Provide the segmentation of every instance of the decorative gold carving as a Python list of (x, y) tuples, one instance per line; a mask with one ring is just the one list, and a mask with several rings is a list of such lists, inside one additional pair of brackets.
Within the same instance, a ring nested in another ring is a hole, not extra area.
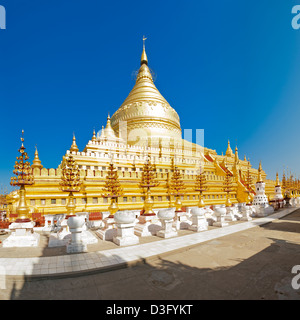
[(30, 210), (26, 202), (26, 195), (25, 186), (28, 186), (34, 184), (34, 177), (32, 173), (32, 169), (30, 164), (28, 160), (29, 158), (27, 152), (25, 152), (25, 148), (23, 144), (24, 140), (24, 132), (22, 129), (22, 136), (21, 138), (22, 144), (18, 151), (21, 155), (15, 158), (18, 160), (15, 163), (13, 173), (17, 176), (11, 178), (10, 184), (13, 186), (20, 186), (19, 195), (19, 203), (16, 211), (19, 219), (28, 219), (29, 217)]
[(62, 173), (60, 185), (61, 186), (61, 190), (65, 192), (69, 192), (69, 201), (66, 208), (69, 215), (71, 215), (75, 214), (75, 210), (76, 206), (74, 202), (74, 199), (73, 192), (79, 192), (81, 187), (82, 183), (80, 180), (80, 172), (77, 164), (72, 155), (70, 155), (65, 159), (64, 160), (62, 166)]

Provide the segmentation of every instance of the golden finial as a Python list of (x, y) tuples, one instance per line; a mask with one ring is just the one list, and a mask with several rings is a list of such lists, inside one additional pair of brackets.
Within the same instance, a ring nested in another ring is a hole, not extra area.
[(76, 140), (74, 132), (73, 135), (73, 142), (70, 149), (71, 152), (78, 152), (79, 150), (76, 144)]
[(34, 175), (33, 177), (31, 166), (29, 161), (27, 161), (29, 158), (27, 153), (23, 144), (24, 140), (24, 130), (22, 130), (22, 138), (21, 136), (22, 145), (18, 150), (21, 155), (16, 158), (17, 160), (15, 163), (13, 173), (17, 176), (11, 178), (10, 184), (13, 186), (20, 186), (19, 195), (19, 203), (16, 209), (19, 219), (25, 219), (29, 218), (29, 214), (30, 210), (26, 203), (26, 195), (25, 186), (34, 184)]
[(104, 130), (104, 134), (106, 138), (111, 138), (116, 139), (116, 136), (114, 130), (112, 129), (111, 122), (110, 114), (108, 113), (106, 128)]
[(35, 145), (35, 156), (33, 162), (31, 166), (33, 168), (38, 168), (42, 169), (43, 167), (41, 163), (41, 159), (40, 161), (37, 148), (37, 145)]
[(262, 167), (261, 162), (260, 160), (258, 171), (258, 178), (257, 182), (263, 182), (262, 175)]
[(147, 39), (144, 35), (143, 38), (143, 49), (145, 49), (145, 40), (147, 40)]
[(239, 161), (238, 153), (238, 149), (236, 145), (235, 152), (235, 163), (238, 163)]
[(278, 172), (276, 172), (276, 186), (279, 186), (280, 184), (279, 179)]
[(145, 40), (147, 39), (144, 35), (143, 38), (143, 50), (141, 58), (141, 65), (144, 64), (148, 65), (148, 61), (145, 49)]
[(97, 140), (96, 136), (95, 129), (93, 129), (93, 134), (92, 141), (96, 141)]
[(229, 157), (233, 156), (233, 154), (232, 150), (230, 146), (230, 142), (228, 139), (228, 148), (227, 146), (226, 156), (230, 156)]

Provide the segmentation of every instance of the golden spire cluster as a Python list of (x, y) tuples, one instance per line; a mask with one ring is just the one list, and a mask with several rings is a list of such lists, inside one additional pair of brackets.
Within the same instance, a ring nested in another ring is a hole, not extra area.
[(169, 192), (170, 194), (175, 196), (176, 200), (175, 203), (176, 211), (180, 211), (182, 207), (182, 204), (180, 198), (184, 193), (185, 188), (182, 176), (180, 173), (180, 169), (176, 166), (174, 168), (173, 174), (171, 178), (171, 180), (169, 184)]
[(245, 179), (245, 183), (247, 190), (248, 195), (247, 200), (248, 200), (248, 204), (250, 204), (251, 200), (250, 194), (253, 188), (253, 179), (250, 172), (250, 162), (248, 159), (247, 170), (247, 171)]
[(284, 190), (285, 194), (291, 197), (296, 196), (298, 196), (300, 192), (300, 183), (299, 179), (295, 178), (293, 174), (290, 171), (290, 174), (287, 178), (284, 171), (282, 181), (282, 187)]
[(149, 157), (148, 157), (143, 167), (142, 175), (141, 180), (139, 186), (142, 188), (146, 189), (146, 198), (144, 202), (144, 211), (143, 215), (150, 215), (154, 214), (153, 209), (152, 211), (153, 205), (153, 201), (151, 197), (151, 188), (156, 187), (160, 184), (159, 183), (156, 179), (156, 177), (153, 165), (152, 165), (150, 160)]
[(105, 185), (103, 189), (104, 193), (103, 192), (102, 197), (111, 198), (111, 203), (109, 208), (108, 209), (110, 213), (111, 217), (112, 216), (118, 211), (117, 198), (122, 195), (123, 195), (123, 190), (121, 186), (120, 182), (118, 178), (118, 172), (114, 165), (112, 161), (109, 165), (108, 169), (108, 173), (106, 177)]
[(21, 141), (22, 143), (19, 149), (20, 156), (16, 157), (17, 161), (16, 160), (13, 172), (16, 176), (11, 178), (10, 184), (13, 186), (20, 186), (19, 195), (19, 201), (18, 206), (16, 210), (20, 222), (30, 221), (29, 216), (30, 209), (27, 205), (26, 200), (26, 193), (25, 186), (34, 184), (34, 179), (31, 166), (28, 160), (29, 158), (24, 146), (23, 141), (24, 143), (24, 130), (22, 130), (22, 134)]
[(23, 143), (24, 141), (24, 130), (22, 130), (22, 135), (21, 139), (22, 143), (20, 149), (19, 147), (18, 151), (20, 154), (20, 156), (16, 157), (17, 161), (15, 161), (14, 169), (13, 172), (16, 176), (17, 177), (12, 177), (11, 180), (10, 184), (13, 186), (19, 186), (32, 185), (34, 182), (34, 178), (32, 174), (32, 169), (29, 161), (26, 161), (30, 158), (29, 157), (26, 151)]
[(81, 184), (80, 177), (80, 173), (79, 168), (73, 156), (69, 154), (64, 160), (62, 166), (62, 173), (60, 185), (62, 190), (66, 192), (78, 192), (80, 189), (82, 182)]
[(226, 205), (227, 207), (231, 206), (230, 196), (230, 192), (234, 191), (233, 190), (233, 183), (231, 174), (227, 167), (226, 168), (226, 175), (224, 179), (223, 186), (223, 191), (226, 192)]
[(75, 210), (76, 206), (74, 202), (74, 199), (73, 192), (79, 192), (81, 187), (82, 183), (80, 180), (80, 171), (78, 166), (75, 160), (72, 155), (70, 155), (65, 159), (64, 160), (62, 166), (62, 173), (60, 185), (63, 192), (69, 192), (69, 200), (67, 206), (66, 206), (68, 214), (71, 215), (75, 214)]
[(205, 207), (205, 204), (203, 200), (203, 193), (206, 189), (207, 191), (207, 183), (202, 167), (200, 166), (199, 174), (196, 177), (195, 185), (194, 190), (198, 192), (199, 192), (199, 200), (198, 207)]

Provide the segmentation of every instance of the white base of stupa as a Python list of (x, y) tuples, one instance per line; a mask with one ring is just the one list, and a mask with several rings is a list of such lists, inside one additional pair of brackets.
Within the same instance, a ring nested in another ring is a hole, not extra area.
[(105, 241), (112, 241), (113, 239), (117, 234), (117, 229), (113, 227), (108, 227), (110, 228), (107, 228), (96, 231), (96, 233), (100, 238), (101, 239)]
[(226, 207), (226, 210), (225, 221), (231, 221), (229, 222), (237, 221), (237, 217), (236, 219), (234, 212), (235, 214), (235, 210), (236, 211), (234, 207)]
[(189, 229), (190, 225), (191, 227), (192, 222), (190, 221), (186, 212), (177, 212), (176, 211), (174, 221), (173, 223), (173, 227), (177, 230), (184, 230)]
[(208, 224), (205, 218), (198, 221), (198, 222), (189, 226), (189, 230), (196, 232), (204, 231), (208, 229)]
[(132, 224), (117, 224), (117, 235), (113, 237), (113, 242), (120, 246), (125, 246), (138, 244), (139, 242), (139, 238), (135, 235), (134, 234), (134, 223), (130, 223)]
[(264, 217), (269, 215), (273, 213), (274, 212), (274, 208), (272, 206), (268, 205), (258, 205), (254, 206), (255, 208), (255, 216), (258, 217)]
[(113, 239), (113, 237), (117, 236), (117, 229), (115, 226), (115, 219), (108, 216), (103, 221), (104, 227), (96, 232), (96, 233), (100, 238), (101, 239), (105, 241), (112, 241)]
[[(71, 232), (67, 231), (64, 231), (58, 234), (56, 233), (51, 233), (49, 239), (48, 247), (59, 247), (69, 245), (72, 237)], [(97, 243), (98, 241), (97, 237), (93, 235), (90, 231), (86, 230), (87, 231), (82, 231), (81, 235), (81, 239), (84, 245)]]
[(139, 238), (135, 235), (131, 235), (133, 236), (121, 237), (117, 236), (113, 238), (113, 242), (119, 246), (126, 246), (135, 245), (139, 243)]
[(19, 236), (18, 236), (14, 234), (10, 235), (8, 238), (3, 241), (3, 247), (7, 248), (10, 247), (37, 247), (39, 243), (40, 237), (41, 236), (37, 233), (33, 233), (29, 235)]
[(243, 207), (242, 207), (241, 211), (242, 217), (239, 219), (242, 221), (251, 221), (252, 219), (251, 215), (253, 210), (251, 206), (245, 206)]
[(159, 230), (156, 235), (159, 237), (163, 238), (167, 238), (176, 237), (178, 234), (176, 230), (174, 229), (170, 230)]
[(87, 252), (87, 245), (85, 243), (81, 242), (82, 243), (73, 243), (67, 244), (66, 249), (68, 254), (69, 253), (76, 253)]
[(37, 233), (33, 231), (33, 228), (35, 224), (35, 223), (31, 221), (29, 222), (17, 223), (13, 223), (9, 226), (9, 230), (11, 230), (12, 234), (7, 238), (3, 241), (3, 247), (37, 247), (39, 243), (40, 238), (40, 234)]
[(216, 221), (218, 222), (214, 222), (213, 225), (213, 226), (218, 227), (224, 227), (229, 225), (227, 222), (223, 221)]
[(134, 234), (139, 237), (153, 236), (156, 235), (159, 230), (161, 230), (161, 224), (158, 220), (156, 216), (145, 216), (141, 215), (138, 219), (139, 219), (139, 223), (136, 224), (134, 230)]

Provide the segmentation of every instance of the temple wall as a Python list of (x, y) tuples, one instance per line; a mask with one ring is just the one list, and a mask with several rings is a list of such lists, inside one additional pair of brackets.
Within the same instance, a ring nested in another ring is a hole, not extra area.
[[(73, 193), (76, 200), (76, 211), (107, 211), (110, 200), (101, 196), (107, 174), (107, 168), (111, 160), (112, 153), (114, 165), (118, 169), (119, 177), (124, 193), (118, 200), (119, 209), (135, 209), (139, 210), (143, 209), (144, 195), (143, 190), (139, 187), (145, 158), (150, 155), (152, 163), (156, 164), (157, 178), (160, 184), (157, 188), (152, 188), (151, 192), (154, 202), (154, 208), (169, 207), (175, 199), (168, 194), (167, 184), (172, 174), (171, 169), (171, 160), (176, 156), (176, 166), (180, 169), (186, 188), (185, 193), (182, 197), (183, 206), (196, 206), (199, 199), (199, 194), (193, 190), (200, 163), (204, 167), (207, 183), (207, 190), (202, 194), (206, 205), (224, 204), (226, 200), (226, 194), (223, 190), (223, 185), (225, 173), (216, 161), (221, 162), (225, 157), (217, 155), (215, 151), (190, 144), (183, 152), (181, 148), (160, 148), (133, 146), (116, 143), (90, 141), (83, 152), (71, 152), (80, 168), (80, 177), (83, 182), (80, 192)], [(31, 210), (46, 213), (65, 213), (69, 194), (60, 190), (61, 172), (60, 165), (57, 169), (37, 168), (33, 169), (35, 184), (26, 188), (26, 199)], [(229, 196), (232, 203), (245, 201), (244, 189), (235, 178), (233, 190)], [(272, 198), (275, 190), (275, 181), (266, 180), (266, 194)], [(19, 198), (15, 197), (10, 203), (9, 207), (11, 211), (15, 210)], [(226, 157), (229, 170), (234, 170), (234, 158)], [(245, 174), (248, 162), (240, 160), (239, 168)], [(251, 175), (256, 179), (258, 170), (251, 168)], [(209, 150), (209, 155), (206, 160), (201, 152)]]

